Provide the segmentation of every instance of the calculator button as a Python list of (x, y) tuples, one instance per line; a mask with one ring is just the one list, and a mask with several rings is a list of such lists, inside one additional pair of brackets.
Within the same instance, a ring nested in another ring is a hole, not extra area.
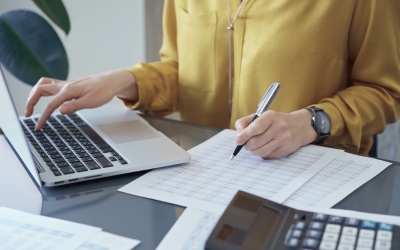
[(308, 248), (315, 248), (317, 247), (319, 242), (318, 240), (309, 238), (305, 238), (303, 241), (303, 242), (302, 246)]
[(359, 238), (357, 244), (357, 246), (370, 247), (374, 246), (373, 245), (373, 239)]
[(370, 229), (374, 230), (376, 225), (376, 223), (372, 221), (368, 221), (364, 220), (363, 222), (362, 220), (361, 228), (366, 229)]
[(340, 239), (340, 243), (345, 244), (354, 245), (356, 241), (356, 236), (354, 236), (342, 235)]
[(384, 223), (380, 223), (379, 226), (379, 230), (381, 230), (392, 231), (393, 227), (393, 226), (392, 224)]
[(339, 234), (335, 233), (325, 232), (322, 239), (324, 241), (331, 241), (336, 242), (338, 239), (339, 238)]
[(297, 248), (297, 247), (299, 243), (299, 239), (295, 238), (291, 238), (288, 243), (288, 247), (293, 248)]
[(311, 222), (309, 228), (311, 229), (318, 230), (322, 230), (324, 225), (323, 223), (319, 222)]
[(339, 250), (354, 250), (354, 246), (352, 245), (343, 244), (339, 244), (338, 248), (336, 249)]
[(312, 218), (312, 220), (316, 221), (320, 221), (322, 222), (326, 221), (327, 215), (319, 213), (315, 213)]
[(340, 225), (328, 224), (327, 225), (325, 229), (325, 232), (339, 233), (341, 228), (341, 226)]
[(292, 237), (299, 238), (301, 237), (302, 233), (302, 231), (300, 230), (294, 230), (292, 234)]
[(359, 238), (366, 238), (373, 239), (375, 235), (375, 231), (371, 230), (361, 229), (359, 234)]
[(338, 216), (329, 216), (329, 218), (328, 222), (334, 224), (341, 224), (343, 220), (343, 218)]
[(387, 241), (377, 240), (375, 245), (375, 249), (378, 250), (390, 250), (391, 246), (391, 242), (389, 241)]
[(358, 229), (353, 227), (345, 226), (344, 226), (342, 230), (342, 235), (355, 236), (357, 235)]
[(306, 234), (306, 237), (318, 239), (321, 237), (322, 233), (320, 231), (314, 230), (308, 230)]
[(336, 242), (326, 241), (322, 241), (320, 245), (320, 248), (318, 249), (323, 250), (335, 250), (336, 248), (336, 244), (337, 246)]
[(296, 229), (300, 229), (301, 230), (305, 228), (305, 222), (302, 222), (300, 221), (296, 223), (295, 227)]
[(379, 240), (383, 240), (390, 241), (392, 240), (392, 232), (389, 231), (379, 230), (377, 232), (377, 238), (375, 239)]
[(346, 218), (344, 225), (347, 226), (358, 227), (359, 223), (360, 223), (360, 220), (353, 218)]
[(372, 250), (372, 248), (370, 247), (357, 246), (356, 250)]

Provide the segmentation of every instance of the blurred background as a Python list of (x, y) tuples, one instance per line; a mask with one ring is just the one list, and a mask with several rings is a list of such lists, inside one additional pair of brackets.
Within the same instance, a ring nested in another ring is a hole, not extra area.
[[(66, 0), (62, 2), (67, 12), (70, 23), (70, 29), (68, 34), (47, 15), (37, 2), (47, 2), (38, 0), (0, 0), (0, 15), (13, 10), (26, 10), (34, 12), (44, 18), (54, 29), (61, 41), (67, 54), (69, 67), (68, 74), (68, 79), (74, 79), (111, 70), (129, 67), (139, 62), (149, 62), (159, 60), (158, 54), (162, 41), (162, 16), (163, 0), (98, 0), (94, 1), (86, 0)], [(383, 134), (378, 135), (377, 153), (379, 158), (400, 161), (400, 122), (388, 126)], [(24, 114), (26, 99), (32, 87), (17, 78), (3, 67), (11, 91), (16, 103), (17, 110), (20, 115)], [(43, 98), (36, 107), (35, 113), (41, 113), (48, 99)], [(179, 119), (179, 114), (175, 113), (166, 117), (172, 119)], [(112, 100), (117, 106), (120, 100)]]

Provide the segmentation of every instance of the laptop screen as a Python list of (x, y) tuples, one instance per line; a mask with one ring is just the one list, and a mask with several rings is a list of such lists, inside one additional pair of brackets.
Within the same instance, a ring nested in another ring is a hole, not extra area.
[[(11, 95), (1, 67), (0, 65), (0, 127), (15, 150), (18, 154), (18, 155), (32, 175), (40, 187), (42, 185), (30, 150), (25, 136), (23, 132), (17, 112)], [(14, 166), (7, 166), (10, 167), (16, 167)]]

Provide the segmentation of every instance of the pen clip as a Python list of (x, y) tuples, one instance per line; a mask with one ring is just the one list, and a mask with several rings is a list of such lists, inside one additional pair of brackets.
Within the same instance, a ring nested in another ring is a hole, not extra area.
[(270, 105), (274, 99), (277, 93), (280, 88), (280, 84), (276, 82), (273, 82), (266, 92), (260, 102), (257, 110), (256, 115), (260, 116)]

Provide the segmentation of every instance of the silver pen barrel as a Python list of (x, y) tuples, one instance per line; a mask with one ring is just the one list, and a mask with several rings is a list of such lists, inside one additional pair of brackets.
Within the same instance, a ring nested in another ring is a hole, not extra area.
[(264, 95), (259, 104), (256, 113), (257, 116), (260, 116), (264, 111), (268, 109), (275, 97), (277, 93), (280, 88), (280, 84), (276, 82), (273, 82), (267, 91)]

